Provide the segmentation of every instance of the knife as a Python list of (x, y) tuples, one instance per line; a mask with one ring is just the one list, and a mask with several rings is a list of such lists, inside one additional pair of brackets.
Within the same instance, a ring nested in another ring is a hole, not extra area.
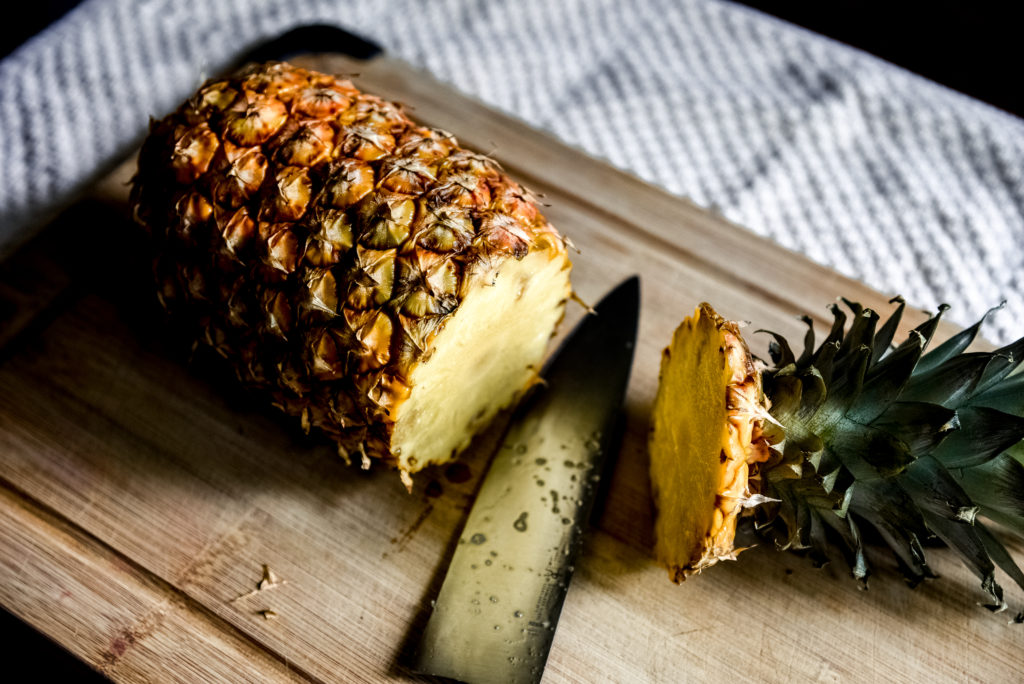
[(576, 327), (541, 373), (545, 384), (518, 409), (482, 483), (461, 535), (413, 660), (414, 671), (469, 682), (538, 682), (541, 678), (581, 541), (605, 466), (618, 447), (618, 421), (632, 363), (639, 311), (639, 279), (634, 276), (616, 287)]

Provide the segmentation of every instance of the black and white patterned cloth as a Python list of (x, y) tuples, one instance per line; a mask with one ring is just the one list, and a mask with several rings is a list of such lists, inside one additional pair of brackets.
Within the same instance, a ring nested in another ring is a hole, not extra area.
[(363, 0), (90, 0), (0, 62), (0, 244), (7, 242), (84, 186), (141, 140), (149, 117), (165, 114), (201, 82), (259, 42), (303, 23), (332, 23), (361, 34), (468, 93), (698, 204), (715, 207), (731, 220), (884, 291), (902, 292), (914, 306), (929, 307), (949, 301), (953, 319), (966, 324), (1005, 298), (1009, 303), (986, 330), (991, 339), (1002, 342), (1024, 334), (1024, 121), (925, 80), (865, 54), (738, 5), (714, 0), (479, 0)]

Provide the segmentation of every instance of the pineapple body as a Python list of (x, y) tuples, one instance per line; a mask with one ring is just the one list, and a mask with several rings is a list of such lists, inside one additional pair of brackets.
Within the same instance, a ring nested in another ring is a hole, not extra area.
[(357, 90), (349, 81), (283, 64), (253, 66), (232, 77), (208, 82), (173, 114), (154, 123), (140, 154), (132, 195), (135, 216), (153, 238), (160, 300), (178, 320), (231, 364), (242, 383), (267, 393), (276, 406), (335, 438), (341, 455), (368, 463), (376, 458), (398, 467), (408, 487), (410, 473), (453, 458), (488, 421), (532, 382), (570, 293), (570, 265), (563, 239), (539, 212), (536, 202), (489, 159), (461, 148), (451, 135), (415, 124), (395, 105)]

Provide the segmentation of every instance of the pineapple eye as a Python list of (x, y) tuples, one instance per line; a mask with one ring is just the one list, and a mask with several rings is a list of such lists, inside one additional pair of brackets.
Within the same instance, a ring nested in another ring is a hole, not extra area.
[(453, 296), (457, 294), (459, 278), (459, 267), (452, 259), (447, 259), (427, 269), (426, 276), (426, 281), (433, 292), (444, 295)]
[(286, 228), (282, 228), (273, 234), (268, 241), (268, 262), (272, 267), (285, 273), (290, 273), (294, 271), (297, 265), (299, 244), (295, 234)]
[(327, 202), (330, 206), (341, 209), (354, 205), (370, 193), (374, 189), (375, 179), (373, 169), (369, 165), (353, 160), (345, 160), (331, 176), (327, 182), (324, 195)]
[[(322, 379), (343, 377), (346, 371), (344, 358), (339, 352), (339, 343), (335, 338), (335, 332), (325, 329), (313, 345), (313, 371), (315, 375)], [(346, 345), (342, 343), (340, 348), (344, 349)]]
[(468, 246), (474, 234), (474, 227), (468, 212), (454, 208), (429, 210), (425, 211), (417, 242), (422, 247), (437, 252), (460, 252)]
[(276, 158), (286, 165), (313, 166), (327, 159), (332, 151), (334, 138), (334, 132), (330, 125), (320, 122), (302, 126), (281, 146)]
[(306, 278), (306, 283), (310, 298), (309, 307), (332, 314), (337, 314), (338, 305), (337, 282), (330, 270), (312, 271)]
[(346, 156), (365, 161), (371, 161), (382, 158), (391, 152), (395, 146), (395, 140), (393, 136), (385, 131), (372, 126), (362, 125), (356, 125), (349, 128), (340, 148), (342, 153)]
[(191, 183), (206, 171), (220, 146), (219, 140), (208, 125), (204, 123), (197, 127), (188, 130), (175, 142), (171, 165), (175, 169), (177, 182), (183, 184)]
[(393, 325), (390, 318), (382, 311), (351, 312), (346, 310), (346, 319), (358, 342), (358, 347), (352, 355), (356, 373), (361, 374), (383, 367), (388, 361), (390, 357), (390, 345), (393, 329)]
[(408, 237), (416, 209), (414, 200), (399, 196), (385, 198), (378, 202), (369, 203), (362, 211), (364, 225), (363, 232), (359, 240), (362, 245), (374, 249), (391, 249), (397, 247)]
[(322, 118), (334, 115), (338, 112), (348, 108), (351, 103), (351, 97), (339, 88), (327, 86), (312, 87), (301, 90), (295, 97), (294, 106), (295, 111), (306, 116), (317, 118)]
[[(274, 215), (279, 221), (296, 221), (304, 214), (311, 197), (312, 187), (307, 168), (293, 166), (282, 169), (278, 172), (275, 181), (275, 191), (269, 213)], [(261, 218), (269, 218), (267, 215)]]
[(228, 249), (231, 253), (236, 254), (250, 241), (256, 233), (256, 225), (245, 208), (241, 207), (232, 215), (225, 225), (221, 233)]
[(192, 192), (180, 199), (176, 206), (177, 213), (180, 218), (180, 224), (185, 231), (196, 225), (203, 223), (208, 220), (214, 210), (209, 201), (201, 194), (197, 192)]
[(285, 293), (267, 289), (262, 298), (263, 307), (266, 314), (266, 329), (278, 336), (283, 337), (293, 328), (293, 315), (290, 302)]
[(266, 157), (257, 149), (250, 149), (237, 156), (220, 181), (216, 184), (214, 194), (217, 202), (232, 207), (236, 207), (245, 202), (258, 190), (264, 180), (268, 163)]
[(481, 219), (479, 231), (474, 242), (486, 253), (494, 252), (505, 253), (512, 252), (516, 259), (521, 259), (528, 253), (531, 236), (526, 227), (509, 215), (495, 212), (490, 212)]
[(284, 103), (277, 99), (250, 95), (247, 102), (235, 106), (224, 116), (224, 134), (230, 141), (242, 146), (250, 146), (259, 145), (267, 141), (281, 129), (288, 117), (287, 109)]
[(223, 111), (234, 103), (238, 95), (238, 91), (225, 82), (218, 82), (203, 88), (194, 99), (193, 104), (197, 115), (201, 116), (208, 115), (210, 110)]
[(423, 162), (413, 159), (397, 159), (386, 162), (383, 167), (383, 176), (380, 183), (383, 188), (396, 192), (408, 194), (418, 194), (424, 191), (427, 183), (434, 178), (430, 169)]
[(321, 215), (319, 236), (339, 249), (349, 249), (353, 244), (352, 227), (345, 212), (333, 209), (324, 211)]
[(357, 247), (356, 262), (351, 280), (351, 287), (347, 300), (348, 305), (356, 309), (367, 309), (375, 305), (381, 305), (392, 296), (395, 278), (395, 255), (393, 250), (377, 251), (361, 247)]

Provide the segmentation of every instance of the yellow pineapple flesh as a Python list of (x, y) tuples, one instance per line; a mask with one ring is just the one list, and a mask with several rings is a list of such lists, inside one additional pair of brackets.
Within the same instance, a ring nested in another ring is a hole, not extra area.
[(669, 346), (663, 353), (658, 393), (653, 410), (649, 450), (651, 457), (650, 472), (658, 514), (656, 520), (656, 556), (668, 568), (671, 579), (677, 582), (724, 559), (733, 559), (738, 550), (733, 545), (737, 520), (744, 504), (754, 496), (749, 487), (750, 465), (768, 459), (769, 451), (762, 432), (765, 413), (759, 373), (735, 323), (724, 321), (705, 303), (678, 327)]

